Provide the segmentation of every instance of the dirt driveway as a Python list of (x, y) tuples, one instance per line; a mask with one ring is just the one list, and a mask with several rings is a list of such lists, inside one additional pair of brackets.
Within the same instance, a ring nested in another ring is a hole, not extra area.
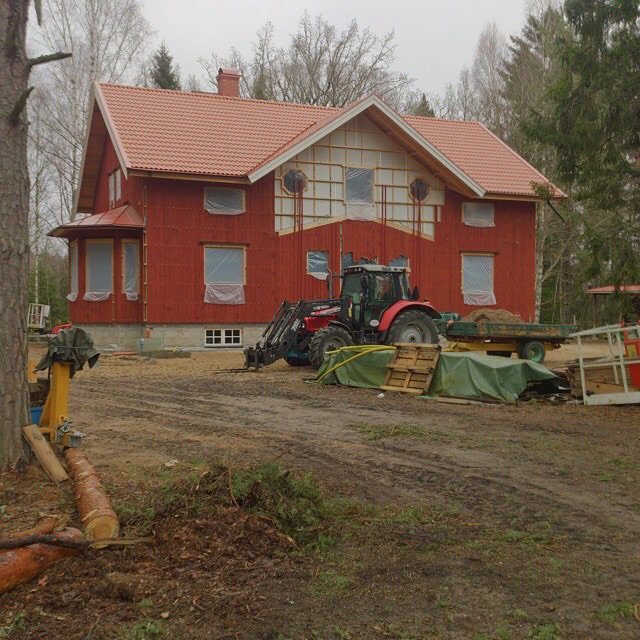
[[(276, 610), (283, 638), (504, 638), (532, 638), (536, 640), (640, 637), (637, 605), (640, 601), (640, 408), (586, 408), (578, 404), (448, 405), (413, 397), (317, 385), (307, 380), (311, 371), (277, 364), (257, 373), (216, 372), (241, 365), (240, 353), (194, 353), (191, 358), (160, 360), (138, 357), (103, 357), (97, 369), (81, 372), (72, 382), (71, 414), (75, 424), (89, 435), (84, 446), (97, 467), (112, 476), (152, 469), (171, 460), (194, 463), (217, 457), (238, 464), (277, 459), (285, 465), (312, 472), (330, 492), (377, 504), (427, 505), (441, 513), (457, 513), (457, 542), (443, 543), (446, 557), (438, 555), (441, 543), (432, 542), (393, 564), (374, 557), (359, 558), (355, 581), (363, 589), (307, 611)], [(311, 616), (319, 629), (340, 628), (328, 635), (302, 633), (300, 623)], [(405, 625), (397, 634), (374, 620), (398, 619)], [(388, 555), (396, 554), (397, 540)], [(472, 537), (482, 529), (484, 538)]]

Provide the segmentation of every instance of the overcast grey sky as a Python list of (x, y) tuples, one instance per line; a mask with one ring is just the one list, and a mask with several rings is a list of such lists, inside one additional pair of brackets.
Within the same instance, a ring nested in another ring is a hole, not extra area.
[(379, 35), (394, 29), (396, 34), (396, 70), (405, 72), (416, 79), (416, 87), (428, 93), (441, 92), (447, 83), (455, 81), (461, 69), (471, 63), (477, 39), (484, 24), (495, 21), (506, 36), (519, 31), (524, 21), (524, 0), (399, 0), (395, 1), (371, 0), (325, 0), (321, 2), (306, 0), (144, 0), (145, 14), (156, 34), (154, 46), (164, 39), (185, 77), (188, 73), (202, 74), (196, 59), (209, 56), (212, 51), (225, 55), (233, 45), (248, 56), (255, 32), (268, 21), (274, 22), (276, 44), (285, 44), (305, 10), (313, 16), (321, 14), (338, 27), (342, 27), (355, 17), (361, 26), (368, 26)]

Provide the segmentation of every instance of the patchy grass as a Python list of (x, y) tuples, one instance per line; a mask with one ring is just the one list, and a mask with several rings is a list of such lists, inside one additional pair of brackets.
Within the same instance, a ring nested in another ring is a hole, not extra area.
[(635, 612), (633, 604), (625, 602), (616, 602), (618, 603), (604, 605), (596, 612), (596, 616), (600, 621), (613, 627), (620, 628), (622, 622), (625, 621), (634, 620), (636, 612)]
[(134, 623), (120, 630), (117, 636), (117, 640), (163, 640), (169, 637), (169, 633), (161, 621), (148, 620), (145, 619)]
[(561, 629), (559, 625), (555, 623), (549, 623), (551, 624), (537, 625), (533, 626), (529, 631), (526, 637), (530, 640), (561, 640)]
[(0, 626), (0, 640), (8, 640), (12, 638), (19, 638), (18, 634), (25, 629), (25, 625), (26, 613), (19, 613), (11, 620), (6, 624)]
[(342, 575), (333, 569), (324, 571), (320, 571), (315, 577), (312, 584), (312, 590), (315, 595), (326, 597), (334, 597), (340, 595), (353, 586), (354, 582), (353, 577)]
[(375, 441), (390, 438), (402, 439), (400, 438), (440, 441), (452, 441), (452, 436), (434, 431), (430, 430), (426, 427), (422, 425), (406, 424), (380, 424), (354, 423), (346, 425), (348, 428), (364, 435), (366, 440)]

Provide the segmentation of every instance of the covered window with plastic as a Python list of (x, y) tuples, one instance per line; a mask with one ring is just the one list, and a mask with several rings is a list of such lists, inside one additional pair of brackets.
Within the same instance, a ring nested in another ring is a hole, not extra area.
[(494, 256), (483, 254), (462, 254), (462, 291), (465, 304), (473, 306), (488, 306), (497, 304), (494, 292)]
[(95, 302), (107, 300), (113, 292), (113, 240), (88, 240), (86, 244), (86, 291), (82, 300)]
[(123, 268), (122, 272), (123, 278), (123, 291), (128, 301), (137, 301), (139, 297), (139, 245), (138, 241), (132, 240), (125, 240), (122, 244), (122, 252)]
[(329, 252), (325, 250), (311, 250), (307, 252), (307, 273), (313, 277), (322, 280), (326, 280), (329, 274)]
[(395, 258), (390, 260), (388, 265), (391, 267), (398, 267), (409, 268), (409, 258), (401, 254)]
[(204, 302), (211, 304), (245, 304), (244, 286), (245, 282), (245, 248), (239, 247), (206, 246), (204, 250), (205, 289)]
[(470, 226), (487, 228), (490, 227), (495, 227), (494, 218), (494, 206), (492, 203), (482, 202), (467, 202), (463, 204), (463, 221), (465, 225)]
[(220, 187), (206, 187), (204, 191), (204, 206), (206, 211), (211, 214), (230, 215), (236, 215), (245, 213), (245, 192), (243, 189)]
[(79, 290), (78, 256), (78, 242), (76, 240), (70, 242), (69, 247), (69, 292), (66, 298), (71, 302), (75, 302), (77, 298)]
[(353, 220), (372, 221), (376, 219), (376, 214), (374, 192), (374, 169), (345, 167), (345, 187), (344, 191), (346, 206), (346, 217)]

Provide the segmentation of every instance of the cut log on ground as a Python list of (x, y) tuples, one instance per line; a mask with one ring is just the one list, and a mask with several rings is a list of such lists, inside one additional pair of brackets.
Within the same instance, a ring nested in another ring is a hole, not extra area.
[[(83, 549), (37, 544), (9, 551), (0, 552), (0, 594), (32, 579), (41, 573), (51, 564), (63, 558), (80, 553)], [(70, 542), (82, 543), (85, 539), (79, 530), (71, 528), (66, 528), (55, 535)]]
[(87, 537), (96, 540), (115, 538), (119, 532), (119, 521), (113, 509), (109, 498), (102, 487), (96, 471), (89, 462), (84, 453), (74, 448), (65, 449), (65, 456), (75, 483), (75, 500)]
[(32, 448), (37, 458), (51, 479), (56, 482), (61, 482), (67, 480), (68, 476), (48, 441), (39, 430), (37, 425), (30, 425), (23, 428), (24, 435)]

